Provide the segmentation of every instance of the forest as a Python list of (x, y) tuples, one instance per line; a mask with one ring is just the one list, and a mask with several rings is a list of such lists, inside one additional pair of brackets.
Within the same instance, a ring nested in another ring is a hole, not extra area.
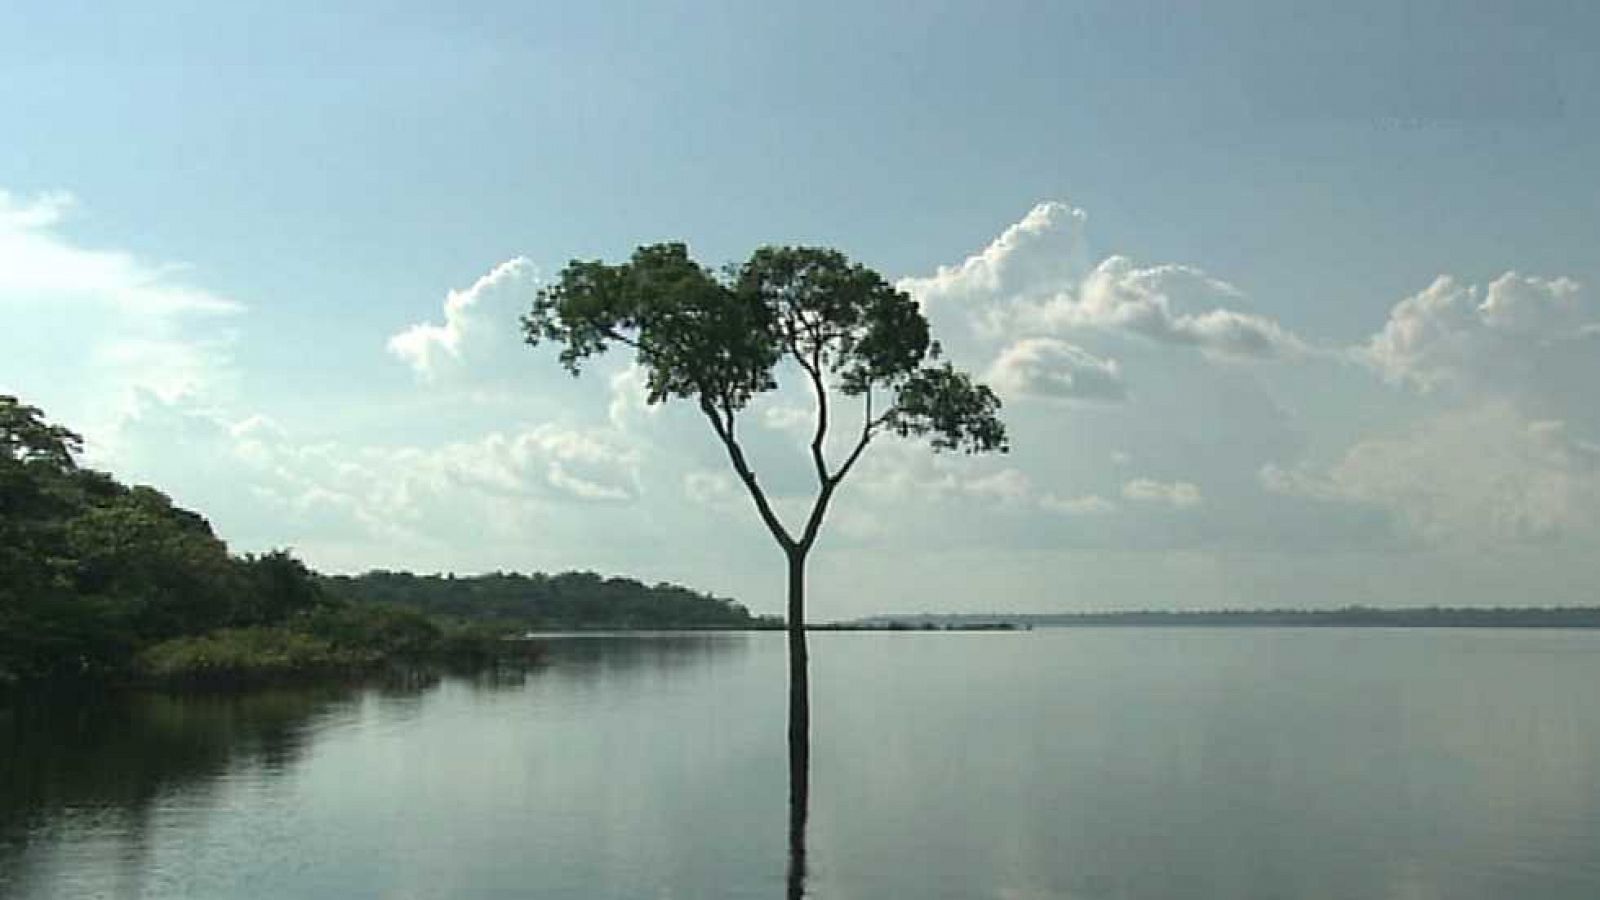
[(650, 586), (629, 578), (607, 578), (592, 572), (571, 572), (554, 575), (497, 572), (478, 576), (420, 575), (404, 572), (376, 571), (357, 576), (332, 576), (323, 580), (330, 591), (357, 601), (407, 607), (436, 617), (496, 624), (528, 631), (607, 629), (649, 629), (777, 626), (780, 622), (753, 617), (741, 603), (666, 583)]
[(503, 574), (466, 578), (381, 572), (355, 576), (319, 576), (287, 550), (234, 555), (201, 514), (182, 508), (154, 487), (125, 485), (110, 475), (77, 464), (82, 438), (15, 397), (0, 395), (0, 688), (63, 680), (196, 685), (234, 685), (356, 673), (391, 665), (480, 666), (531, 653), (532, 645), (506, 639), (529, 630), (564, 628), (748, 627), (759, 623), (738, 603), (667, 584), (650, 587), (631, 580), (578, 572), (554, 576)]

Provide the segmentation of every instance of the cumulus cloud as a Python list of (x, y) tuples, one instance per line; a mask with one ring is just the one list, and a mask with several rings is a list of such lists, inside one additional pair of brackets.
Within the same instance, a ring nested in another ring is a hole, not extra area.
[(1529, 419), (1507, 401), (1493, 401), (1478, 407), (1444, 413), (1398, 433), (1359, 441), (1329, 468), (1267, 466), (1259, 473), (1264, 486), (1275, 492), (1321, 500), (1371, 504), (1392, 512), (1413, 534), (1432, 544), (1477, 547), (1550, 539), (1563, 535), (1593, 533), (1600, 525), (1600, 448), (1572, 434), (1564, 421)]
[(1062, 203), (1042, 203), (981, 251), (957, 266), (940, 267), (932, 277), (903, 279), (898, 285), (931, 309), (964, 308), (977, 332), (988, 337), (1010, 338), (1095, 330), (1128, 333), (1166, 344), (1191, 346), (1216, 359), (1262, 359), (1297, 355), (1309, 349), (1302, 340), (1270, 318), (1232, 308), (1244, 300), (1236, 287), (1190, 266), (1174, 265), (1139, 266), (1125, 256), (1112, 255), (1091, 268), (1086, 267), (1083, 234), (1086, 214)]
[(1185, 481), (1163, 482), (1148, 478), (1137, 478), (1125, 482), (1122, 488), (1122, 495), (1124, 499), (1134, 502), (1165, 505), (1179, 509), (1194, 507), (1202, 502), (1202, 494), (1195, 484)]
[(870, 450), (859, 472), (851, 478), (864, 495), (867, 507), (888, 510), (904, 509), (908, 503), (936, 504), (1015, 512), (1040, 511), (1055, 515), (1094, 515), (1115, 512), (1117, 504), (1095, 493), (1069, 497), (1041, 487), (1028, 472), (1012, 466), (985, 470), (973, 465), (971, 460), (932, 454), (912, 442), (889, 442)]
[(1425, 392), (1450, 384), (1473, 383), (1478, 387), (1503, 375), (1507, 365), (1522, 366), (1554, 344), (1585, 337), (1597, 328), (1596, 313), (1588, 308), (1581, 284), (1568, 277), (1544, 278), (1507, 272), (1484, 288), (1441, 276), (1424, 290), (1395, 304), (1383, 328), (1354, 353), (1391, 382), (1408, 384)]
[(627, 501), (635, 498), (639, 490), (639, 452), (602, 432), (573, 430), (548, 423), (513, 433), (492, 433), (475, 441), (449, 445), (418, 457), (428, 466), (439, 469), (448, 479), (484, 490), (511, 494), (538, 495), (583, 501)]
[(1211, 356), (1228, 359), (1268, 358), (1295, 355), (1307, 349), (1302, 341), (1271, 319), (1217, 305), (1243, 299), (1240, 290), (1195, 268), (1180, 265), (1138, 266), (1124, 256), (1111, 256), (1100, 263), (1074, 290), (1061, 292), (1045, 302), (1016, 311), (1023, 325), (1053, 331), (1084, 329), (1120, 330), (1160, 342), (1194, 347)]
[(984, 249), (956, 266), (940, 266), (933, 276), (903, 279), (896, 285), (926, 305), (955, 305), (973, 309), (995, 303), (1043, 299), (1083, 275), (1086, 252), (1084, 240), (1086, 213), (1062, 202), (1050, 201), (1037, 204), (1022, 220), (1010, 226)]
[(181, 501), (214, 516), (223, 535), (246, 543), (322, 547), (387, 541), (449, 544), (484, 533), (526, 542), (559, 518), (583, 515), (572, 507), (632, 503), (642, 496), (639, 449), (619, 434), (546, 423), (487, 433), (471, 439), (432, 445), (385, 445), (355, 440), (304, 440), (265, 415), (241, 417), (186, 400), (169, 403), (147, 394), (118, 428), (116, 470), (121, 477), (160, 484)]
[(1115, 360), (1098, 357), (1081, 347), (1053, 338), (1024, 338), (1005, 348), (989, 369), (985, 379), (1002, 395), (1029, 395), (1052, 398), (1092, 400), (1113, 402), (1125, 399), (1127, 391), (1119, 365)]
[(516, 316), (528, 306), (538, 286), (538, 271), (531, 261), (521, 256), (498, 265), (464, 290), (451, 290), (443, 303), (443, 323), (419, 323), (391, 336), (386, 345), (389, 352), (407, 364), (424, 380), (436, 380), (461, 364), (468, 355), (485, 356), (515, 343), (518, 332)]

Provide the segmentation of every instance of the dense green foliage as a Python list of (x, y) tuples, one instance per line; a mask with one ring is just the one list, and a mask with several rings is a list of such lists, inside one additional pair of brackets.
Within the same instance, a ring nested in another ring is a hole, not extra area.
[(149, 487), (128, 487), (101, 473), (79, 468), (71, 456), (80, 443), (73, 433), (45, 423), (39, 410), (0, 395), (0, 681), (116, 673), (130, 669), (138, 650), (167, 639), (222, 627), (280, 620), (315, 602), (319, 595), (306, 569), (284, 553), (235, 559), (201, 516), (174, 506), (166, 496)]
[(276, 680), (300, 673), (337, 671), (357, 668), (376, 661), (354, 650), (336, 647), (326, 639), (302, 631), (285, 628), (256, 626), (223, 629), (198, 635), (172, 639), (146, 649), (139, 657), (140, 670), (159, 681), (201, 681)]
[(649, 586), (627, 578), (604, 578), (591, 572), (574, 572), (557, 575), (501, 573), (472, 577), (440, 576), (378, 571), (354, 577), (338, 576), (326, 580), (331, 591), (354, 599), (412, 608), (431, 615), (463, 620), (501, 624), (523, 630), (680, 628), (687, 627), (747, 627), (763, 624), (738, 603), (669, 584)]
[(299, 676), (354, 672), (389, 663), (476, 666), (530, 652), (528, 646), (502, 640), (510, 631), (539, 628), (651, 628), (753, 625), (757, 622), (737, 603), (666, 584), (649, 587), (633, 581), (579, 573), (556, 576), (495, 575), (463, 579), (382, 572), (353, 577), (319, 577), (286, 551), (232, 556), (206, 520), (147, 486), (130, 487), (76, 464), (79, 436), (45, 421), (40, 410), (0, 394), (0, 684), (83, 678), (210, 684), (259, 683)]

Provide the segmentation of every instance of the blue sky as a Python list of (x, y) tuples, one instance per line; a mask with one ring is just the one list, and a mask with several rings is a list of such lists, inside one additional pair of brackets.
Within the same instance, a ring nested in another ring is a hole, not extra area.
[[(813, 610), (822, 618), (890, 609), (1043, 609), (1163, 606), (1594, 602), (1600, 562), (1600, 414), (1589, 396), (1600, 372), (1600, 53), (1600, 17), (1591, 4), (882, 4), (809, 4), (283, 4), (7, 5), (0, 18), (0, 385), (89, 435), (92, 463), (158, 486), (203, 511), (238, 549), (290, 546), (325, 569), (593, 569), (690, 582), (775, 612), (782, 582), (777, 553), (728, 481), (711, 436), (682, 410), (642, 411), (620, 360), (574, 383), (545, 355), (517, 346), (515, 319), (541, 281), (573, 257), (619, 258), (641, 242), (682, 238), (708, 263), (738, 260), (760, 243), (827, 243), (897, 279), (917, 296), (958, 360), (1002, 388), (1017, 450), (1006, 459), (947, 460), (909, 446), (880, 445), (848, 487), (815, 562)], [(752, 411), (769, 483), (800, 493), (793, 397)]]

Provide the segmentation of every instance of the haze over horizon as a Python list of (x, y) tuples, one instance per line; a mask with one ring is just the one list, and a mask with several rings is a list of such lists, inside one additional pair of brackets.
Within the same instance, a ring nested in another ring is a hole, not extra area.
[[(287, 547), (323, 571), (597, 570), (732, 595), (760, 614), (781, 608), (782, 560), (693, 409), (644, 406), (636, 372), (620, 354), (575, 380), (521, 341), (517, 323), (542, 281), (574, 257), (620, 260), (638, 243), (684, 239), (705, 264), (739, 261), (761, 243), (826, 244), (883, 273), (919, 299), (949, 354), (1001, 394), (1014, 452), (991, 458), (940, 457), (913, 443), (878, 443), (844, 487), (812, 564), (811, 617), (827, 621), (885, 612), (1400, 605), (1568, 605), (1600, 603), (1600, 188), (1592, 163), (1600, 157), (1600, 9), (1580, 4), (1467, 10), (1451, 4), (1287, 12), (1266, 4), (1226, 3), (1188, 11), (1105, 3), (1061, 11), (928, 5), (909, 12), (813, 3), (778, 7), (486, 6), (470, 12), (370, 4), (116, 10), (6, 8), (0, 23), (0, 393), (13, 393), (88, 437), (86, 463), (159, 488), (206, 516), (236, 551)], [(758, 472), (778, 497), (809, 491), (804, 393), (781, 393), (748, 415)]]

